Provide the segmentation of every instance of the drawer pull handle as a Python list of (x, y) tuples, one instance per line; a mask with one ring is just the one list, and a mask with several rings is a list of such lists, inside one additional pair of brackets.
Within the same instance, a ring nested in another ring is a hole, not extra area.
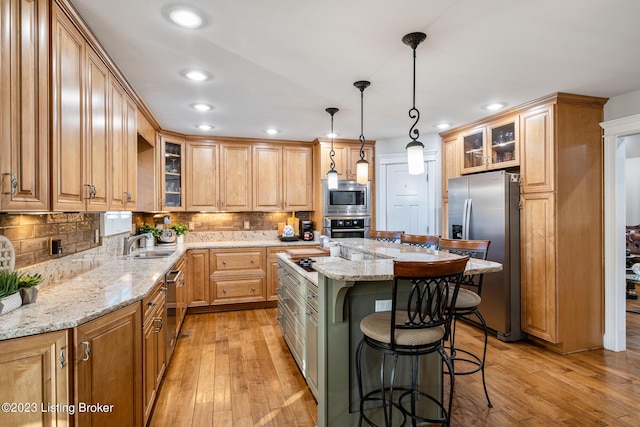
[(156, 301), (151, 301), (147, 304), (150, 306), (155, 306), (159, 303)]
[(84, 341), (80, 343), (85, 346), (84, 352), (85, 356), (79, 360), (83, 361), (88, 361), (90, 357), (91, 353), (90, 343), (88, 341)]
[(154, 319), (154, 323), (155, 321), (158, 325), (154, 331), (156, 333), (161, 331), (163, 326), (163, 321), (161, 318), (158, 318)]
[(64, 352), (65, 352), (66, 347), (62, 347), (60, 350), (59, 358), (58, 360), (60, 367), (60, 369), (63, 369), (66, 360)]
[(251, 259), (251, 263), (254, 263), (254, 259)]
[(228, 291), (225, 289), (223, 289), (223, 293), (226, 293)]

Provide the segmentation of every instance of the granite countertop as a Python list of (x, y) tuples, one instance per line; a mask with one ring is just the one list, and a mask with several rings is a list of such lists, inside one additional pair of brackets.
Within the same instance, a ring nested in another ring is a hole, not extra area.
[[(38, 295), (36, 303), (22, 306), (14, 311), (0, 316), (0, 340), (4, 340), (19, 337), (72, 328), (141, 300), (150, 293), (154, 286), (188, 249), (218, 249), (252, 247), (271, 247), (317, 245), (318, 241), (307, 241), (285, 242), (274, 240), (255, 240), (196, 242), (178, 246), (172, 245), (157, 246), (150, 250), (164, 251), (175, 248), (175, 252), (167, 258), (135, 259), (133, 255), (104, 257), (97, 267), (75, 277), (41, 288)], [(96, 262), (95, 256), (87, 255), (87, 261)], [(83, 262), (82, 257), (68, 262)]]
[[(336, 280), (353, 281), (380, 281), (393, 279), (393, 260), (408, 261), (434, 261), (458, 258), (458, 256), (444, 252), (395, 243), (380, 242), (374, 240), (358, 238), (350, 238), (346, 239), (331, 239), (343, 248), (343, 252), (357, 252), (363, 254), (356, 257), (362, 256), (363, 260), (346, 259), (342, 257), (315, 257), (314, 269), (325, 276)], [(477, 274), (501, 271), (503, 266), (499, 263), (471, 258), (467, 264), (465, 271), (468, 274)]]

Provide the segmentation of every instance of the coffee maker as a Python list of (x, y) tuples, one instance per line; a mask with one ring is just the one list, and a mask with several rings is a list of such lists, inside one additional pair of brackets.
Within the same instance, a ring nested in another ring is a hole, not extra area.
[(300, 234), (299, 234), (302, 239), (302, 240), (307, 241), (314, 240), (313, 223), (310, 221), (300, 221)]

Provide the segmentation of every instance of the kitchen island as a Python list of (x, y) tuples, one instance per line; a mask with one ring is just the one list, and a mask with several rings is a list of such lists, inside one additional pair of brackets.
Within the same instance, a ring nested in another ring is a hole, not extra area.
[[(359, 322), (365, 316), (375, 311), (376, 305), (389, 299), (393, 273), (393, 260), (410, 261), (434, 261), (458, 258), (458, 256), (444, 252), (393, 243), (387, 243), (366, 239), (350, 239), (332, 239), (341, 247), (341, 257), (315, 257), (314, 268), (317, 272), (318, 298), (317, 360), (318, 364), (318, 425), (322, 427), (354, 426), (358, 424), (358, 398), (354, 359), (355, 349), (362, 336), (359, 329)], [(423, 358), (424, 370), (423, 384), (437, 395), (442, 391), (441, 368), (438, 354)], [(502, 265), (494, 262), (472, 259), (468, 263), (465, 271), (469, 274), (477, 274), (501, 271)], [(378, 379), (375, 354), (365, 355), (365, 360), (369, 360), (369, 375), (366, 366), (364, 376), (374, 380)], [(314, 280), (314, 274), (304, 273), (307, 279)], [(301, 271), (300, 267), (288, 261), (290, 265)], [(286, 261), (286, 255), (280, 254), (281, 260)]]

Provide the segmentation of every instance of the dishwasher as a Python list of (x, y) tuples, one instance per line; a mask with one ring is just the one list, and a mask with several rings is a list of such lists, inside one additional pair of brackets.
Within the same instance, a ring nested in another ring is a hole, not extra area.
[[(178, 294), (184, 291), (184, 275), (182, 269), (173, 269), (165, 274), (165, 282), (167, 290), (166, 308), (167, 320), (167, 338), (166, 359), (168, 364), (175, 348), (178, 336), (178, 330), (181, 324), (184, 312), (180, 306), (181, 302), (181, 298), (177, 298)], [(177, 266), (181, 263), (176, 263)]]

